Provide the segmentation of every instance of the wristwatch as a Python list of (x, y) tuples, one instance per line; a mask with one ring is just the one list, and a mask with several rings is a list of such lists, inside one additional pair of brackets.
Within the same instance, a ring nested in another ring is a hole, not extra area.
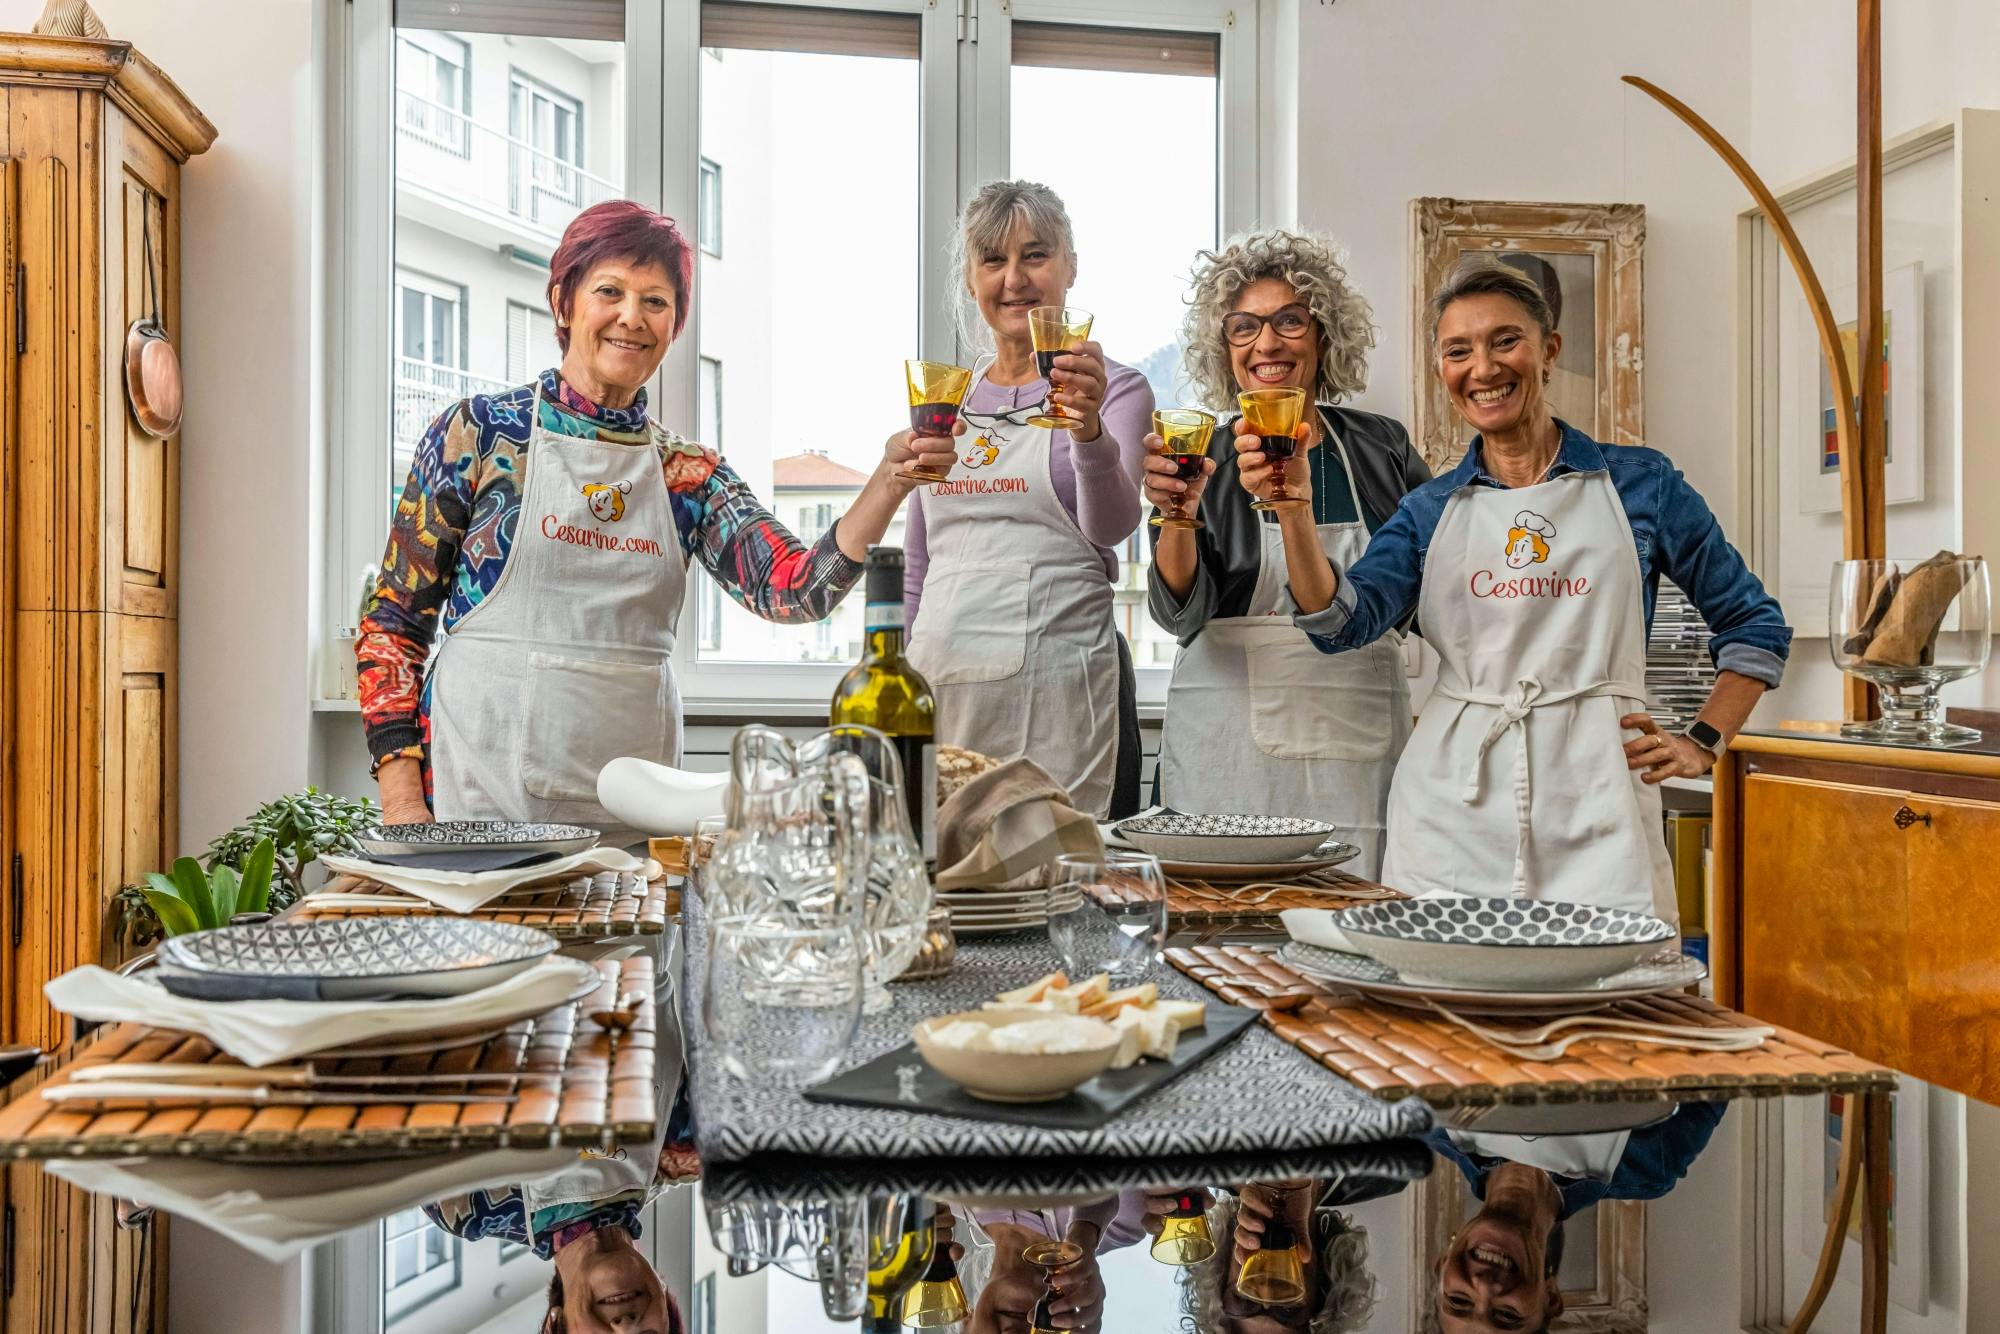
[(1719, 760), (1727, 749), (1727, 741), (1719, 730), (1705, 722), (1697, 720), (1686, 729), (1685, 736), (1712, 754)]

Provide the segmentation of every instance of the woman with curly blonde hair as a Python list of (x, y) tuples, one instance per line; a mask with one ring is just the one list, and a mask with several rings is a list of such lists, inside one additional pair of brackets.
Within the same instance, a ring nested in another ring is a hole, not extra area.
[(1356, 559), (1405, 494), (1431, 477), (1401, 422), (1339, 405), (1365, 387), (1367, 354), (1376, 339), (1369, 304), (1351, 284), (1334, 245), (1322, 236), (1269, 229), (1199, 255), (1183, 335), (1185, 362), (1202, 402), (1221, 410), (1245, 390), (1302, 388), (1317, 409), (1308, 413), (1285, 478), (1296, 503), (1263, 513), (1251, 508), (1251, 497), (1270, 490), (1274, 475), (1257, 436), (1239, 422), (1217, 429), (1202, 475), (1183, 480), (1150, 435), (1145, 495), (1159, 509), (1198, 504), (1200, 529), (1154, 526), (1155, 556), (1149, 575), (1150, 610), (1181, 644), (1169, 692), (1159, 768), (1159, 798), (1177, 811), (1299, 816), (1329, 821), (1363, 849), (1356, 871), (1371, 878), (1379, 868), (1388, 786), (1413, 720), (1397, 635), (1334, 670), (1291, 620), (1290, 580), (1302, 567)]

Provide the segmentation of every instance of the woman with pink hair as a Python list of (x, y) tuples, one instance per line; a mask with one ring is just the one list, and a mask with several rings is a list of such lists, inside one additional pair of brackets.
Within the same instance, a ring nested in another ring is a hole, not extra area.
[(821, 620), (858, 579), (868, 547), (879, 540), (913, 484), (896, 475), (913, 462), (943, 468), (955, 461), (954, 442), (895, 439), (846, 514), (810, 548), (783, 527), (714, 449), (686, 440), (649, 417), (644, 386), (685, 326), (693, 295), (693, 248), (673, 220), (626, 200), (587, 208), (571, 223), (551, 260), (547, 296), (563, 361), (515, 390), (471, 397), (444, 411), (418, 445), (356, 648), (363, 717), (387, 823), (450, 818), (573, 822), (599, 828), (613, 844), (638, 840), (598, 805), (595, 777), (608, 760), (631, 755), (671, 765), (680, 760), (680, 701), (670, 662), (690, 564), (696, 561), (747, 610), (776, 622)]

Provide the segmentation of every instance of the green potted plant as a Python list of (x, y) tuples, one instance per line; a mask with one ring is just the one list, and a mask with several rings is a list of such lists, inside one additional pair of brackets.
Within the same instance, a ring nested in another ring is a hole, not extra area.
[(190, 856), (177, 859), (170, 874), (148, 873), (142, 894), (167, 936), (226, 926), (239, 914), (268, 912), (275, 854), (273, 841), (264, 837), (251, 849), (240, 874), (235, 867), (219, 864), (206, 869)]

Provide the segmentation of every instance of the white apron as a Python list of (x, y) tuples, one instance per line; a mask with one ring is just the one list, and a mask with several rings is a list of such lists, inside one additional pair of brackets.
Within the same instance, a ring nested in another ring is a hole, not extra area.
[(1630, 525), (1607, 472), (1571, 473), (1523, 489), (1464, 486), (1447, 501), (1427, 556), (1417, 618), (1440, 658), (1439, 682), (1394, 778), (1382, 881), (1414, 894), (1509, 895), (1628, 908), (1677, 921), (1676, 898), (1664, 844), (1659, 790), (1626, 767), (1620, 716), (1644, 710), (1645, 639), (1640, 570)]
[(512, 548), (495, 587), (447, 634), (431, 670), (431, 749), (435, 813), (439, 819), (501, 819), (576, 823), (603, 830), (607, 845), (630, 845), (645, 836), (616, 822), (596, 801), (596, 774), (611, 758), (634, 756), (673, 766), (680, 756), (680, 701), (670, 662), (686, 575), (658, 449), (649, 444), (618, 444), (546, 431), (540, 424), (541, 394), (537, 390), (525, 486)]
[[(1290, 621), (1297, 608), (1291, 599), (1279, 525), (1265, 523), (1258, 576), (1246, 615), (1211, 619), (1176, 658), (1168, 693), (1159, 761), (1163, 804), (1182, 812), (1285, 815), (1326, 820), (1362, 852), (1347, 869), (1373, 879), (1381, 866), (1388, 789), (1413, 723), (1399, 633), (1393, 631), (1359, 651), (1325, 655)], [(1345, 568), (1360, 558), (1369, 540), (1349, 454), (1330, 424), (1319, 448), (1335, 447), (1346, 470), (1356, 521), (1317, 526), (1325, 555)]]
[(1026, 756), (1066, 788), (1076, 809), (1103, 818), (1109, 807), (1116, 760), (1119, 666), (1112, 612), (1113, 594), (1101, 558), (1056, 495), (1049, 471), (1053, 429), (1023, 426), (991, 448), (969, 443), (950, 480), (923, 487), (912, 500), (923, 509), (929, 558), (920, 606), (906, 653), (932, 687), (937, 707), (936, 740), (1004, 760)]

